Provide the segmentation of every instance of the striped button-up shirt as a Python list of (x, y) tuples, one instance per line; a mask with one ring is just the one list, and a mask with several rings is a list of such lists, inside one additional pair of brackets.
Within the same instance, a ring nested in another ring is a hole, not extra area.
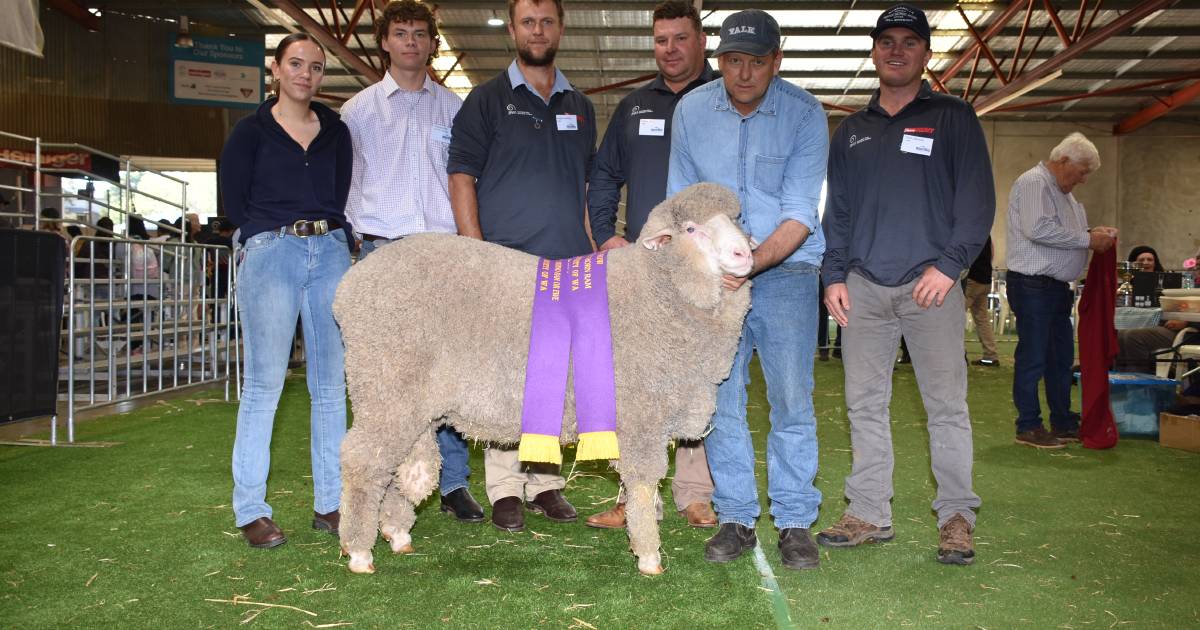
[(1072, 194), (1061, 191), (1054, 176), (1042, 162), (1016, 179), (1009, 196), (1006, 263), (1008, 269), (1027, 275), (1045, 275), (1064, 282), (1074, 282), (1081, 276), (1087, 263), (1089, 240), (1086, 212)]
[(451, 208), (446, 168), (452, 123), (462, 104), (461, 98), (428, 78), (420, 90), (410, 91), (400, 88), (388, 72), (381, 81), (364, 89), (342, 106), (341, 115), (349, 129), (354, 147), (354, 168), (346, 213), (356, 232), (392, 239), (420, 232), (456, 233), (457, 229)]

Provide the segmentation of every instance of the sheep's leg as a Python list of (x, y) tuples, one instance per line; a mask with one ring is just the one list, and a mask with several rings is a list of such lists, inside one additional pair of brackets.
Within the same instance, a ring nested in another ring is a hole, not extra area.
[(341, 516), (339, 535), (342, 550), (350, 555), (349, 569), (355, 573), (374, 573), (374, 567), (371, 549), (375, 542), (381, 502), (396, 464), (402, 455), (394, 436), (368, 431), (357, 423), (347, 434), (341, 446), (341, 458), (343, 489), (340, 506)]
[(655, 503), (657, 496), (657, 484), (644, 481), (632, 482), (626, 481), (627, 500), (626, 509), (627, 527), (633, 551), (638, 559), (638, 568), (641, 573), (647, 575), (656, 575), (664, 572), (661, 563), (659, 527), (656, 517)]
[(410, 530), (415, 522), (415, 505), (420, 503), (436, 488), (441, 461), (434, 436), (434, 428), (431, 426), (419, 436), (407, 458), (400, 463), (383, 499), (380, 516), (379, 527), (381, 534), (389, 543), (394, 553), (405, 554), (414, 552)]

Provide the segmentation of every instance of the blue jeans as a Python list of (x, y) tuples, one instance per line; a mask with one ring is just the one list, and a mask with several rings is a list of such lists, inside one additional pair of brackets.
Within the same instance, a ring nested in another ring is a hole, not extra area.
[(1078, 420), (1070, 411), (1071, 371), (1074, 355), (1073, 328), (1070, 318), (1074, 297), (1068, 284), (1045, 276), (1029, 276), (1010, 271), (1006, 275), (1008, 301), (1016, 319), (1018, 339), (1014, 360), (1013, 400), (1018, 412), (1016, 431), (1020, 433), (1043, 427), (1038, 391), (1039, 382), (1044, 378), (1047, 404), (1050, 410), (1051, 428), (1060, 431), (1074, 431), (1078, 429)]
[(273, 513), (266, 497), (274, 416), (286, 373), (298, 315), (301, 320), (305, 345), (307, 383), (311, 401), (311, 461), (314, 490), (314, 511), (324, 514), (339, 509), (341, 486), (339, 449), (347, 428), (344, 353), (340, 332), (331, 310), (337, 284), (351, 264), (345, 233), (340, 229), (327, 235), (303, 238), (274, 231), (255, 234), (240, 249), (237, 292), (245, 356), (245, 373), (232, 458), (234, 515), (237, 527)]
[(816, 338), (818, 268), (807, 263), (784, 263), (753, 278), (750, 307), (729, 378), (719, 386), (712, 430), (704, 441), (714, 485), (713, 501), (721, 523), (736, 523), (752, 528), (760, 512), (755, 474), (755, 453), (746, 418), (747, 391), (750, 358), (756, 348), (766, 383), (771, 425), (767, 440), (768, 493), (776, 528), (807, 528), (815, 521), (822, 494), (813, 485), (818, 463), (816, 424), (812, 402), (813, 360)]
[[(470, 470), (468, 462), (469, 456), (467, 443), (459, 433), (451, 427), (445, 426), (438, 429), (436, 436), (442, 463), (440, 475), (440, 494), (444, 496), (458, 489), (467, 487)], [(374, 241), (362, 241), (358, 261), (362, 260), (375, 250), (394, 241), (386, 239), (378, 239)]]

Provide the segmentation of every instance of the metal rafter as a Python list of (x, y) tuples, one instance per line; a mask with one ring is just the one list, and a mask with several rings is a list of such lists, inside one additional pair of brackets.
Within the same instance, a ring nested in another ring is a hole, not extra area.
[(1181, 82), (1187, 80), (1200, 78), (1200, 72), (1193, 72), (1164, 79), (1134, 84), (1120, 87), (1062, 96), (997, 107), (992, 111), (1017, 111), (1065, 102), (1073, 102), (1091, 98), (1121, 95), (1157, 86)]
[(1148, 107), (1127, 117), (1113, 127), (1113, 134), (1118, 135), (1130, 133), (1167, 113), (1176, 109), (1200, 97), (1200, 81), (1196, 81)]
[(1083, 53), (1136, 23), (1152, 13), (1170, 5), (1173, 0), (1146, 0), (1136, 7), (1070, 45), (1064, 50), (1027, 72), (1023, 73), (1012, 82), (984, 96), (976, 105), (976, 109), (985, 109), (1026, 89), (1031, 85), (1048, 76), (1070, 61), (1078, 57)]
[(371, 83), (377, 82), (382, 78), (382, 74), (349, 49), (334, 35), (315, 21), (302, 9), (291, 0), (271, 0), (273, 4), (298, 23), (304, 31), (318, 40), (327, 50), (331, 52), (340, 60), (358, 72), (365, 79)]

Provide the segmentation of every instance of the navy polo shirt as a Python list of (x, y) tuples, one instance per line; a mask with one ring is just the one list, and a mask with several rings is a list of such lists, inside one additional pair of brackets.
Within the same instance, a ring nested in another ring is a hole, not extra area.
[(627, 184), (626, 223), (624, 237), (631, 242), (636, 241), (651, 210), (665, 199), (670, 153), (671, 123), (675, 106), (683, 96), (692, 90), (721, 76), (705, 62), (701, 75), (676, 94), (669, 88), (660, 74), (650, 83), (635, 90), (621, 100), (611, 118), (593, 167), (588, 196), (589, 213), (593, 235), (597, 244), (602, 244), (614, 235), (622, 186)]
[(548, 103), (525, 83), (514, 61), (510, 68), (472, 90), (454, 120), (447, 167), (448, 174), (465, 173), (475, 177), (481, 229), (485, 240), (547, 258), (565, 258), (589, 253), (593, 250), (584, 225), (585, 191), (597, 134), (594, 108), (588, 97), (573, 89), (556, 69), (557, 82)]

